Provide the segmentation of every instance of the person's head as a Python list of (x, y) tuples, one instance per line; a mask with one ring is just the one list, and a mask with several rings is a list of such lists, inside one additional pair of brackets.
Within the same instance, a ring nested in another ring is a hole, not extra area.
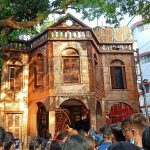
[(50, 140), (52, 138), (52, 134), (51, 133), (47, 133), (45, 137), (46, 139)]
[(125, 138), (123, 134), (121, 129), (119, 128), (113, 128), (111, 129), (112, 135), (112, 142), (114, 143), (122, 141), (125, 141)]
[(110, 146), (109, 146), (107, 150), (139, 150), (141, 149), (137, 146), (128, 142), (119, 142), (114, 144), (113, 144)]
[(10, 132), (6, 132), (5, 136), (4, 149), (7, 150), (14, 150), (15, 144), (15, 140), (13, 134)]
[(105, 128), (103, 135), (103, 138), (104, 142), (112, 142), (112, 133), (110, 128)]
[(80, 135), (79, 134), (77, 135), (73, 135), (69, 136), (67, 140), (66, 141), (63, 146), (63, 150), (91, 150), (89, 149), (89, 145), (87, 141), (87, 140)]
[(41, 150), (42, 144), (42, 140), (38, 137), (33, 137), (30, 143), (29, 144), (29, 150)]
[(142, 139), (142, 143), (144, 150), (149, 150), (150, 148), (150, 126), (148, 127), (147, 127), (143, 130)]
[(5, 135), (6, 133), (4, 128), (2, 127), (0, 127), (0, 148), (3, 148), (4, 143), (5, 139)]
[(86, 136), (85, 138), (87, 141), (89, 146), (89, 150), (96, 150), (96, 148), (98, 145), (96, 141), (97, 140), (95, 140), (90, 136)]
[(144, 128), (148, 126), (147, 118), (142, 114), (140, 113), (134, 113), (136, 114), (132, 114), (126, 117), (123, 121), (121, 125), (123, 134), (124, 134), (126, 141), (128, 141), (133, 140), (135, 145), (138, 145), (136, 146), (142, 147), (142, 132)]
[(102, 136), (104, 132), (106, 127), (108, 126), (105, 125), (99, 128), (99, 134), (102, 134)]

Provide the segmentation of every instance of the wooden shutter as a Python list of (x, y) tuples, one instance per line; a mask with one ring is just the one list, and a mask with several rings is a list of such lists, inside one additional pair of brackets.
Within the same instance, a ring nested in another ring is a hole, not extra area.
[(122, 67), (122, 71), (123, 79), (124, 89), (128, 88), (127, 87), (126, 76), (125, 70), (125, 67)]
[(21, 66), (16, 66), (15, 69), (15, 90), (19, 91), (20, 90), (22, 89), (23, 77), (22, 78), (23, 67)]
[(44, 68), (43, 63), (43, 59), (39, 59), (41, 60), (38, 60), (37, 65), (37, 86), (39, 86), (43, 85), (43, 66)]
[(111, 66), (110, 68), (111, 76), (111, 80), (112, 88), (115, 89), (116, 88), (116, 84), (115, 73), (115, 67)]
[(14, 67), (10, 67), (9, 70), (9, 78), (10, 90), (14, 90), (15, 88), (15, 68)]
[(43, 85), (43, 67), (44, 67), (43, 63), (43, 59), (39, 59), (35, 64), (34, 62), (34, 78), (35, 88), (36, 88)]
[(71, 78), (71, 83), (78, 83), (79, 81), (79, 75), (80, 77), (79, 72), (80, 68), (79, 67), (79, 59), (77, 58), (73, 58), (72, 61), (72, 65)]
[(66, 83), (78, 83), (79, 81), (80, 71), (79, 62), (79, 58), (75, 57), (77, 58), (73, 57), (66, 57), (68, 58), (64, 58), (64, 69), (63, 67), (64, 81)]
[(64, 60), (63, 73), (64, 77), (64, 81), (65, 83), (69, 83), (70, 81), (70, 72), (71, 68), (70, 59), (65, 58)]

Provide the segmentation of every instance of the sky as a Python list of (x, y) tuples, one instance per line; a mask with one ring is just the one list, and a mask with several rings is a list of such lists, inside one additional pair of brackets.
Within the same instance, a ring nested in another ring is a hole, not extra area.
[[(92, 21), (90, 21), (87, 19), (82, 20), (81, 17), (82, 19), (82, 14), (78, 13), (75, 12), (75, 10), (71, 10), (71, 9), (69, 10), (65, 13), (69, 13), (76, 17), (76, 18), (80, 20), (87, 25), (92, 28), (96, 27), (97, 26), (113, 26), (109, 24), (106, 24), (106, 21), (104, 17), (103, 16), (97, 20), (98, 19), (96, 19)], [(130, 17), (127, 15), (125, 15), (123, 20), (120, 22), (120, 26), (127, 26), (127, 24), (130, 28), (132, 25), (133, 24), (139, 20), (141, 20), (141, 17), (139, 16), (137, 16), (133, 18), (134, 17)], [(52, 17), (57, 20), (59, 17), (59, 15), (52, 15), (54, 16), (50, 16), (50, 18)], [(131, 22), (129, 25), (128, 23), (131, 21)]]

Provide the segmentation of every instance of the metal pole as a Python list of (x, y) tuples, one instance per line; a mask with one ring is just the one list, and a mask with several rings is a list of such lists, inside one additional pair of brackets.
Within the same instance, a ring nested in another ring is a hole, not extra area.
[[(141, 81), (142, 87), (143, 85), (143, 76), (141, 66), (141, 59), (139, 57), (139, 49), (136, 49), (138, 57), (139, 64), (138, 62), (139, 66), (139, 68)], [(144, 92), (143, 96), (144, 100), (144, 104), (146, 115), (148, 122), (150, 121), (149, 118), (148, 109), (146, 97), (145, 93), (145, 89), (144, 87)]]

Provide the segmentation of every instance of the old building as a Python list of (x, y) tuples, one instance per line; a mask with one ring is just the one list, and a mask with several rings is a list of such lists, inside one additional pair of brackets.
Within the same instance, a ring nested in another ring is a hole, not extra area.
[(3, 69), (3, 75), (1, 89), (0, 114), (0, 125), (4, 127), (7, 131), (12, 131), (16, 137), (18, 137), (26, 144), (32, 136), (45, 134), (49, 132), (53, 133), (60, 130), (60, 131), (65, 130), (67, 124), (71, 124), (74, 128), (87, 130), (91, 127), (98, 129), (102, 124), (118, 123), (126, 116), (132, 113), (139, 111), (139, 107), (136, 83), (135, 66), (132, 48), (131, 35), (130, 30), (125, 28), (121, 29), (103, 28), (98, 28), (92, 29), (71, 15), (69, 14), (59, 20), (42, 33), (29, 41), (16, 41), (10, 42), (7, 48), (5, 49), (3, 57), (4, 62)]

